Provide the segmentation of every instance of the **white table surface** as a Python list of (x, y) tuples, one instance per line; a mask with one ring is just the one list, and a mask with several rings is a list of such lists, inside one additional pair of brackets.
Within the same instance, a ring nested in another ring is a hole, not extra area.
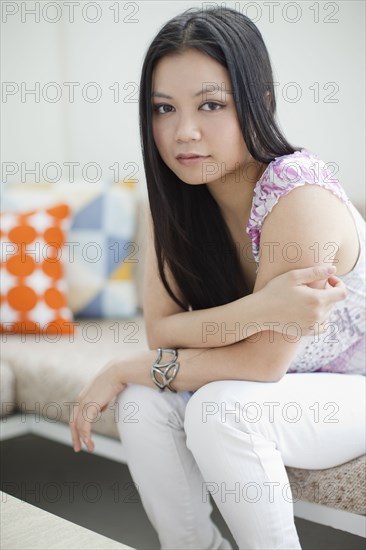
[(53, 549), (66, 550), (84, 550), (131, 549), (132, 547), (127, 546), (41, 509), (26, 502), (0, 491), (1, 522), (0, 543), (1, 550), (49, 550)]

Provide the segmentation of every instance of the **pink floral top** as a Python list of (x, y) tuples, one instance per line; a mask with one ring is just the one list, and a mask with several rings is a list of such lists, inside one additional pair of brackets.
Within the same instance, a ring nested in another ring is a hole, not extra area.
[(297, 352), (288, 369), (287, 373), (304, 372), (333, 372), (366, 375), (365, 364), (365, 229), (365, 220), (350, 201), (340, 183), (332, 175), (332, 171), (327, 170), (325, 163), (317, 156), (306, 149), (291, 154), (275, 158), (268, 166), (255, 186), (251, 212), (246, 230), (252, 241), (252, 249), (257, 271), (259, 267), (259, 250), (262, 225), (266, 217), (280, 198), (295, 188), (307, 184), (319, 185), (331, 191), (347, 205), (352, 214), (357, 228), (360, 247), (359, 257), (353, 269), (345, 275), (339, 276), (344, 282), (348, 292), (346, 300), (335, 303), (324, 334), (302, 336)]

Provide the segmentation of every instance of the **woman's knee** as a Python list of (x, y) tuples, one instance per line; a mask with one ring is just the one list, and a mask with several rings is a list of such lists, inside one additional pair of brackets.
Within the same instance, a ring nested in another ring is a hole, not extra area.
[(222, 387), (222, 381), (215, 381), (204, 385), (197, 390), (194, 393), (187, 404), (185, 415), (185, 419), (184, 426), (187, 433), (191, 431), (191, 428), (197, 427), (198, 424), (206, 424), (208, 418), (212, 419), (216, 418), (219, 410), (219, 402), (221, 401)]
[(160, 392), (156, 389), (144, 385), (136, 384), (127, 384), (126, 388), (116, 397), (116, 405), (118, 409), (120, 424), (121, 426), (121, 419), (125, 419), (122, 424), (126, 423), (126, 419), (131, 423), (139, 424), (141, 428), (149, 424), (180, 422), (183, 427), (183, 420), (186, 403), (190, 395), (185, 392), (179, 392), (176, 394), (169, 392)]
[[(193, 446), (195, 441), (201, 442), (206, 438), (208, 443), (211, 438), (217, 436), (229, 426), (236, 426), (240, 430), (250, 432), (257, 428), (260, 422), (266, 420), (268, 411), (264, 410), (273, 390), (269, 385), (261, 382), (248, 381), (224, 380), (211, 382), (201, 387), (193, 395), (186, 406), (184, 427), (187, 437), (187, 442)], [(255, 429), (252, 424), (257, 424)]]
[(116, 401), (119, 405), (123, 407), (129, 403), (133, 403), (139, 406), (145, 407), (154, 400), (154, 389), (143, 385), (128, 383), (121, 392), (117, 395)]
[(123, 435), (123, 437), (131, 431), (135, 434), (143, 429), (145, 424), (144, 419), (149, 418), (150, 412), (150, 407), (152, 407), (153, 399), (152, 391), (150, 388), (135, 384), (127, 384), (123, 390), (117, 395), (115, 402), (118, 432)]

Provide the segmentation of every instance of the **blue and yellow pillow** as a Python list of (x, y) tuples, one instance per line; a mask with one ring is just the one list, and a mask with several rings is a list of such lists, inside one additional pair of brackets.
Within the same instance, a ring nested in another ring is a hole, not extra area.
[(65, 258), (63, 258), (68, 286), (68, 306), (76, 318), (130, 318), (138, 313), (138, 300), (134, 274), (134, 267), (138, 261), (138, 243), (134, 241), (137, 217), (137, 198), (135, 185), (131, 182), (107, 185), (102, 183), (87, 183), (83, 182), (71, 183), (66, 182), (54, 184), (10, 184), (3, 188), (3, 210), (19, 211), (41, 206), (49, 206), (62, 200), (70, 205), (72, 214), (70, 227), (64, 247)]

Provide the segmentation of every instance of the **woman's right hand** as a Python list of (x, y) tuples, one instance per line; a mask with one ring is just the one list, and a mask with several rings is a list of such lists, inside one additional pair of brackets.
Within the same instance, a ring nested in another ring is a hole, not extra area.
[(346, 287), (342, 280), (334, 275), (328, 273), (329, 266), (323, 265), (314, 267), (291, 270), (272, 279), (261, 289), (262, 297), (268, 305), (268, 323), (273, 323), (273, 328), (266, 329), (282, 332), (286, 324), (286, 334), (296, 336), (301, 328), (301, 336), (317, 333), (324, 333), (327, 329), (326, 324), (335, 303), (345, 299), (347, 295)]

